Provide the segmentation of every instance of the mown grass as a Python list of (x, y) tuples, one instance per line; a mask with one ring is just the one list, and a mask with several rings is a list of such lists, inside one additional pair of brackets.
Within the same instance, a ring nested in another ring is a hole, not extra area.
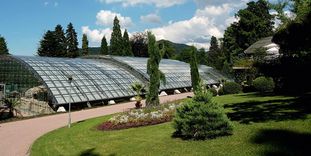
[(33, 145), (31, 151), (31, 155), (35, 156), (40, 155), (83, 155), (93, 156), (102, 155), (175, 155), (185, 155), (243, 155), (247, 156), (254, 155), (309, 155), (311, 151), (311, 117), (310, 100), (309, 96), (300, 97), (280, 96), (262, 96), (255, 94), (240, 94), (236, 95), (227, 95), (214, 98), (219, 104), (223, 104), (227, 111), (229, 118), (232, 119), (234, 126), (234, 134), (230, 136), (222, 137), (210, 140), (201, 141), (185, 140), (171, 137), (174, 130), (171, 123), (167, 123), (151, 126), (114, 131), (98, 131), (94, 127), (107, 119), (111, 116), (105, 116), (76, 123), (69, 129), (65, 127), (51, 132), (39, 138)]

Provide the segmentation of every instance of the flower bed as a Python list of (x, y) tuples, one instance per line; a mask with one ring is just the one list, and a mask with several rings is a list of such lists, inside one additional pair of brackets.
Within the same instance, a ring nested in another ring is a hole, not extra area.
[(129, 128), (142, 126), (151, 125), (162, 123), (166, 122), (171, 121), (179, 104), (168, 104), (153, 108), (148, 108), (131, 110), (127, 112), (124, 112), (114, 116), (107, 121), (98, 126), (99, 131), (100, 130), (116, 130)]

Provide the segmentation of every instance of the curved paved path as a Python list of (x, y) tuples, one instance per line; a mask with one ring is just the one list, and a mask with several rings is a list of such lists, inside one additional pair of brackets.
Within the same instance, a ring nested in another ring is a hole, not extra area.
[[(68, 116), (67, 112), (62, 114), (54, 115), (36, 118), (7, 123), (0, 124), (0, 156), (20, 156), (29, 155), (29, 150), (33, 142), (38, 138), (44, 134), (51, 131), (67, 125), (68, 120)], [(126, 102), (128, 103), (119, 104), (103, 107), (85, 110), (78, 111), (72, 113), (72, 122), (75, 122), (83, 120), (92, 118), (124, 111), (125, 110), (134, 107), (134, 102)], [(160, 97), (160, 102), (163, 103), (171, 101), (185, 98), (194, 94), (192, 93), (182, 93), (182, 94), (166, 96)]]

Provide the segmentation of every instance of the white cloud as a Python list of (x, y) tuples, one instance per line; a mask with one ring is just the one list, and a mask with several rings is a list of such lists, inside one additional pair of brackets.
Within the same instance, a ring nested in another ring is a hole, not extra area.
[(82, 33), (87, 35), (89, 40), (91, 44), (91, 46), (98, 46), (100, 44), (103, 37), (104, 35), (106, 38), (108, 43), (110, 40), (110, 38), (112, 31), (110, 28), (102, 29), (94, 29), (92, 30), (88, 27), (90, 26), (83, 26), (82, 29)]
[(102, 10), (97, 13), (96, 18), (97, 19), (96, 24), (104, 26), (109, 26), (110, 28), (113, 24), (114, 17), (117, 16), (120, 22), (121, 27), (128, 27), (132, 25), (133, 24), (131, 18), (129, 17), (125, 17), (118, 13), (113, 12), (109, 10)]
[(149, 14), (145, 16), (142, 16), (140, 17), (141, 21), (148, 23), (161, 23), (161, 17), (156, 14)]
[(144, 4), (152, 4), (159, 8), (165, 8), (170, 7), (176, 5), (182, 4), (186, 2), (186, 0), (99, 0), (100, 2), (109, 4), (114, 3), (120, 3), (125, 7), (130, 6), (134, 6)]
[(54, 2), (54, 6), (56, 7), (60, 4), (58, 2)]
[(168, 25), (156, 28), (150, 30), (156, 35), (157, 39), (165, 39), (170, 40), (174, 42), (197, 46), (195, 47), (199, 48), (209, 48), (210, 41), (211, 35), (219, 38), (223, 37), (223, 34), (226, 28), (232, 23), (239, 20), (234, 17), (234, 13), (236, 13), (239, 9), (244, 8), (249, 0), (221, 0), (217, 1), (209, 0), (194, 0), (199, 5), (193, 17), (187, 20), (180, 21), (168, 22)]
[[(163, 39), (171, 40), (171, 41), (179, 43), (185, 43), (189, 44), (200, 45), (200, 47), (203, 47), (208, 48), (208, 42), (211, 35), (218, 37), (222, 37), (222, 32), (214, 25), (208, 17), (199, 17), (195, 16), (189, 20), (175, 22), (169, 25), (163, 27), (152, 29), (151, 30), (156, 36), (158, 40)], [(205, 46), (202, 45), (205, 44)]]
[[(125, 29), (122, 28), (129, 26), (130, 26), (133, 24), (131, 18), (129, 17), (125, 17), (118, 13), (113, 12), (108, 10), (102, 10), (98, 12), (96, 16), (96, 24), (102, 26), (104, 26), (104, 28), (92, 29), (91, 30), (89, 26), (83, 26), (81, 27), (82, 31), (82, 33), (87, 35), (89, 39), (90, 43), (90, 46), (100, 46), (101, 41), (104, 35), (106, 37), (108, 44), (109, 42), (111, 37), (113, 22), (115, 16), (117, 16), (120, 22), (121, 29), (122, 33), (123, 33)], [(129, 36), (131, 35), (129, 32)]]
[(246, 4), (248, 2), (252, 0), (194, 0), (194, 1), (200, 9), (201, 8), (205, 8), (207, 6), (217, 6), (225, 4), (229, 4), (233, 5), (234, 4), (236, 6), (242, 6)]
[(44, 6), (50, 5), (48, 4), (50, 3), (46, 1), (45, 3), (44, 1)]
[(207, 16), (211, 15), (216, 16), (228, 13), (231, 9), (229, 4), (222, 4), (224, 5), (216, 6), (206, 6), (206, 7), (202, 9), (198, 9), (196, 12), (196, 16)]
[(156, 35), (157, 39), (166, 39), (170, 40), (174, 42), (183, 43), (190, 45), (193, 45), (199, 48), (209, 48), (209, 44), (211, 36), (214, 36), (218, 38), (223, 37), (223, 34), (226, 27), (236, 20), (231, 14), (231, 13), (234, 8), (231, 4), (226, 3), (218, 6), (212, 5), (207, 5), (206, 7), (196, 10), (195, 15), (191, 19), (182, 21), (175, 22), (171, 22), (167, 25), (159, 28), (151, 29), (152, 32)]

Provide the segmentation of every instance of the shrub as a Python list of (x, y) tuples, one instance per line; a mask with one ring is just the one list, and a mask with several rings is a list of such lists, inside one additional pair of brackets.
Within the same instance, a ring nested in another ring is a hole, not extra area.
[(178, 108), (177, 108), (175, 117), (173, 120), (173, 125), (176, 131), (174, 132), (173, 136), (177, 137), (181, 137), (185, 139), (203, 139), (214, 138), (220, 136), (232, 134), (233, 128), (230, 121), (226, 115), (223, 107), (212, 101), (212, 97), (211, 93), (207, 92), (208, 93), (202, 93), (195, 95), (193, 99), (188, 101), (184, 104)]
[(223, 91), (224, 89), (224, 94), (235, 94), (240, 93), (242, 92), (242, 88), (241, 85), (235, 82), (227, 82), (224, 84)]
[(274, 90), (275, 86), (275, 84), (272, 78), (270, 77), (266, 77), (262, 76), (257, 78), (253, 81), (253, 86), (254, 86), (256, 90), (262, 93), (268, 92), (272, 92)]
[(211, 93), (212, 93), (213, 96), (217, 96), (217, 90), (213, 88), (210, 88), (206, 90), (209, 91)]

